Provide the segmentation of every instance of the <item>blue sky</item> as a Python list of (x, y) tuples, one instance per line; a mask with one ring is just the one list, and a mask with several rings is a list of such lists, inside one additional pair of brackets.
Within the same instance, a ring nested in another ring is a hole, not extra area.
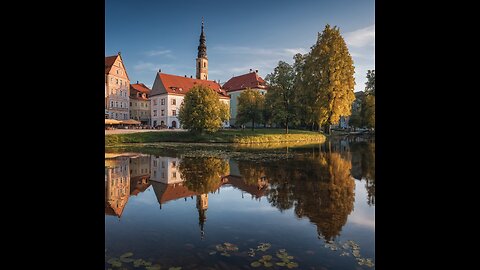
[(205, 28), (209, 69), (209, 80), (219, 80), (222, 84), (232, 77), (246, 73), (251, 69), (257, 69), (263, 78), (273, 70), (280, 60), (292, 63), (294, 54), (308, 52), (317, 39), (317, 33), (322, 31), (325, 25), (338, 26), (354, 60), (356, 84), (355, 91), (364, 90), (367, 69), (375, 69), (375, 0), (342, 0), (335, 1), (313, 0), (259, 0), (229, 1), (205, 0), (201, 1), (185, 0), (142, 1), (126, 0), (106, 0), (105, 33), (105, 56), (113, 55), (121, 51), (131, 82), (141, 81), (151, 88), (158, 68), (165, 73), (180, 75), (195, 76), (195, 62), (201, 27), (201, 17), (205, 17)]

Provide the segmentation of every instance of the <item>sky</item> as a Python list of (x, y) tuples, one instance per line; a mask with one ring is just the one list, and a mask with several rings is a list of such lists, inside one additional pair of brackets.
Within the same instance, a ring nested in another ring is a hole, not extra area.
[(306, 53), (316, 43), (318, 32), (322, 32), (326, 24), (339, 27), (354, 61), (356, 86), (354, 91), (364, 91), (367, 71), (375, 68), (375, 0), (245, 0), (241, 1), (227, 0), (165, 0), (161, 1), (147, 0), (105, 0), (105, 56), (115, 55), (120, 51), (126, 67), (131, 83), (138, 81), (152, 87), (157, 72), (160, 68), (163, 73), (195, 77), (195, 62), (201, 29), (201, 21), (204, 16), (207, 51), (209, 63), (209, 80), (219, 80), (222, 85), (232, 77), (248, 73), (250, 69), (257, 70), (263, 78), (274, 70), (280, 60), (293, 64), (293, 56), (297, 53)]

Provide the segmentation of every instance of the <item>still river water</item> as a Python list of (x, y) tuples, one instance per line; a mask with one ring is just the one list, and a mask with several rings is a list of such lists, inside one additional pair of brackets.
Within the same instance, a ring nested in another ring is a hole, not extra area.
[[(328, 269), (375, 269), (375, 141), (350, 141), (340, 140), (335, 142), (290, 148), (277, 148), (275, 153), (281, 158), (273, 158), (266, 150), (244, 159), (241, 155), (219, 155), (206, 152), (194, 156), (179, 152), (155, 154), (155, 150), (124, 153), (106, 153), (105, 164), (105, 269)], [(222, 153), (234, 152), (227, 149)]]

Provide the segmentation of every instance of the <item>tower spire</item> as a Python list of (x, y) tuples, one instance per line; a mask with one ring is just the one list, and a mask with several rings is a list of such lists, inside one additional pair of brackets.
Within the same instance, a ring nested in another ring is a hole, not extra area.
[(206, 47), (206, 39), (204, 29), (204, 18), (202, 17), (201, 33), (199, 41), (198, 52), (198, 58), (207, 58)]
[(199, 40), (198, 53), (196, 61), (196, 77), (197, 79), (208, 80), (208, 59), (207, 55), (206, 38), (204, 30), (204, 18), (202, 17), (201, 33), (200, 36)]

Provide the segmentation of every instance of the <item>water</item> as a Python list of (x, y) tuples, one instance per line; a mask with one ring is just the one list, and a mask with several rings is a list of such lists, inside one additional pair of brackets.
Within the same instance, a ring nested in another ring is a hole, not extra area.
[[(324, 144), (274, 150), (287, 153), (286, 158), (271, 160), (262, 156), (258, 159), (243, 159), (239, 156), (218, 158), (211, 155), (191, 156), (180, 153), (166, 154), (118, 153), (105, 159), (105, 246), (106, 250), (105, 269), (113, 267), (110, 263), (119, 262), (119, 257), (129, 251), (134, 254), (123, 258), (121, 269), (153, 269), (158, 264), (163, 269), (178, 267), (185, 269), (252, 269), (258, 264), (262, 265), (258, 268), (283, 269), (293, 268), (302, 269), (374, 269), (375, 253), (375, 143), (338, 141)], [(145, 261), (136, 261), (138, 268), (134, 267), (132, 259), (141, 259)], [(151, 268), (145, 268), (144, 262), (149, 262)]]

